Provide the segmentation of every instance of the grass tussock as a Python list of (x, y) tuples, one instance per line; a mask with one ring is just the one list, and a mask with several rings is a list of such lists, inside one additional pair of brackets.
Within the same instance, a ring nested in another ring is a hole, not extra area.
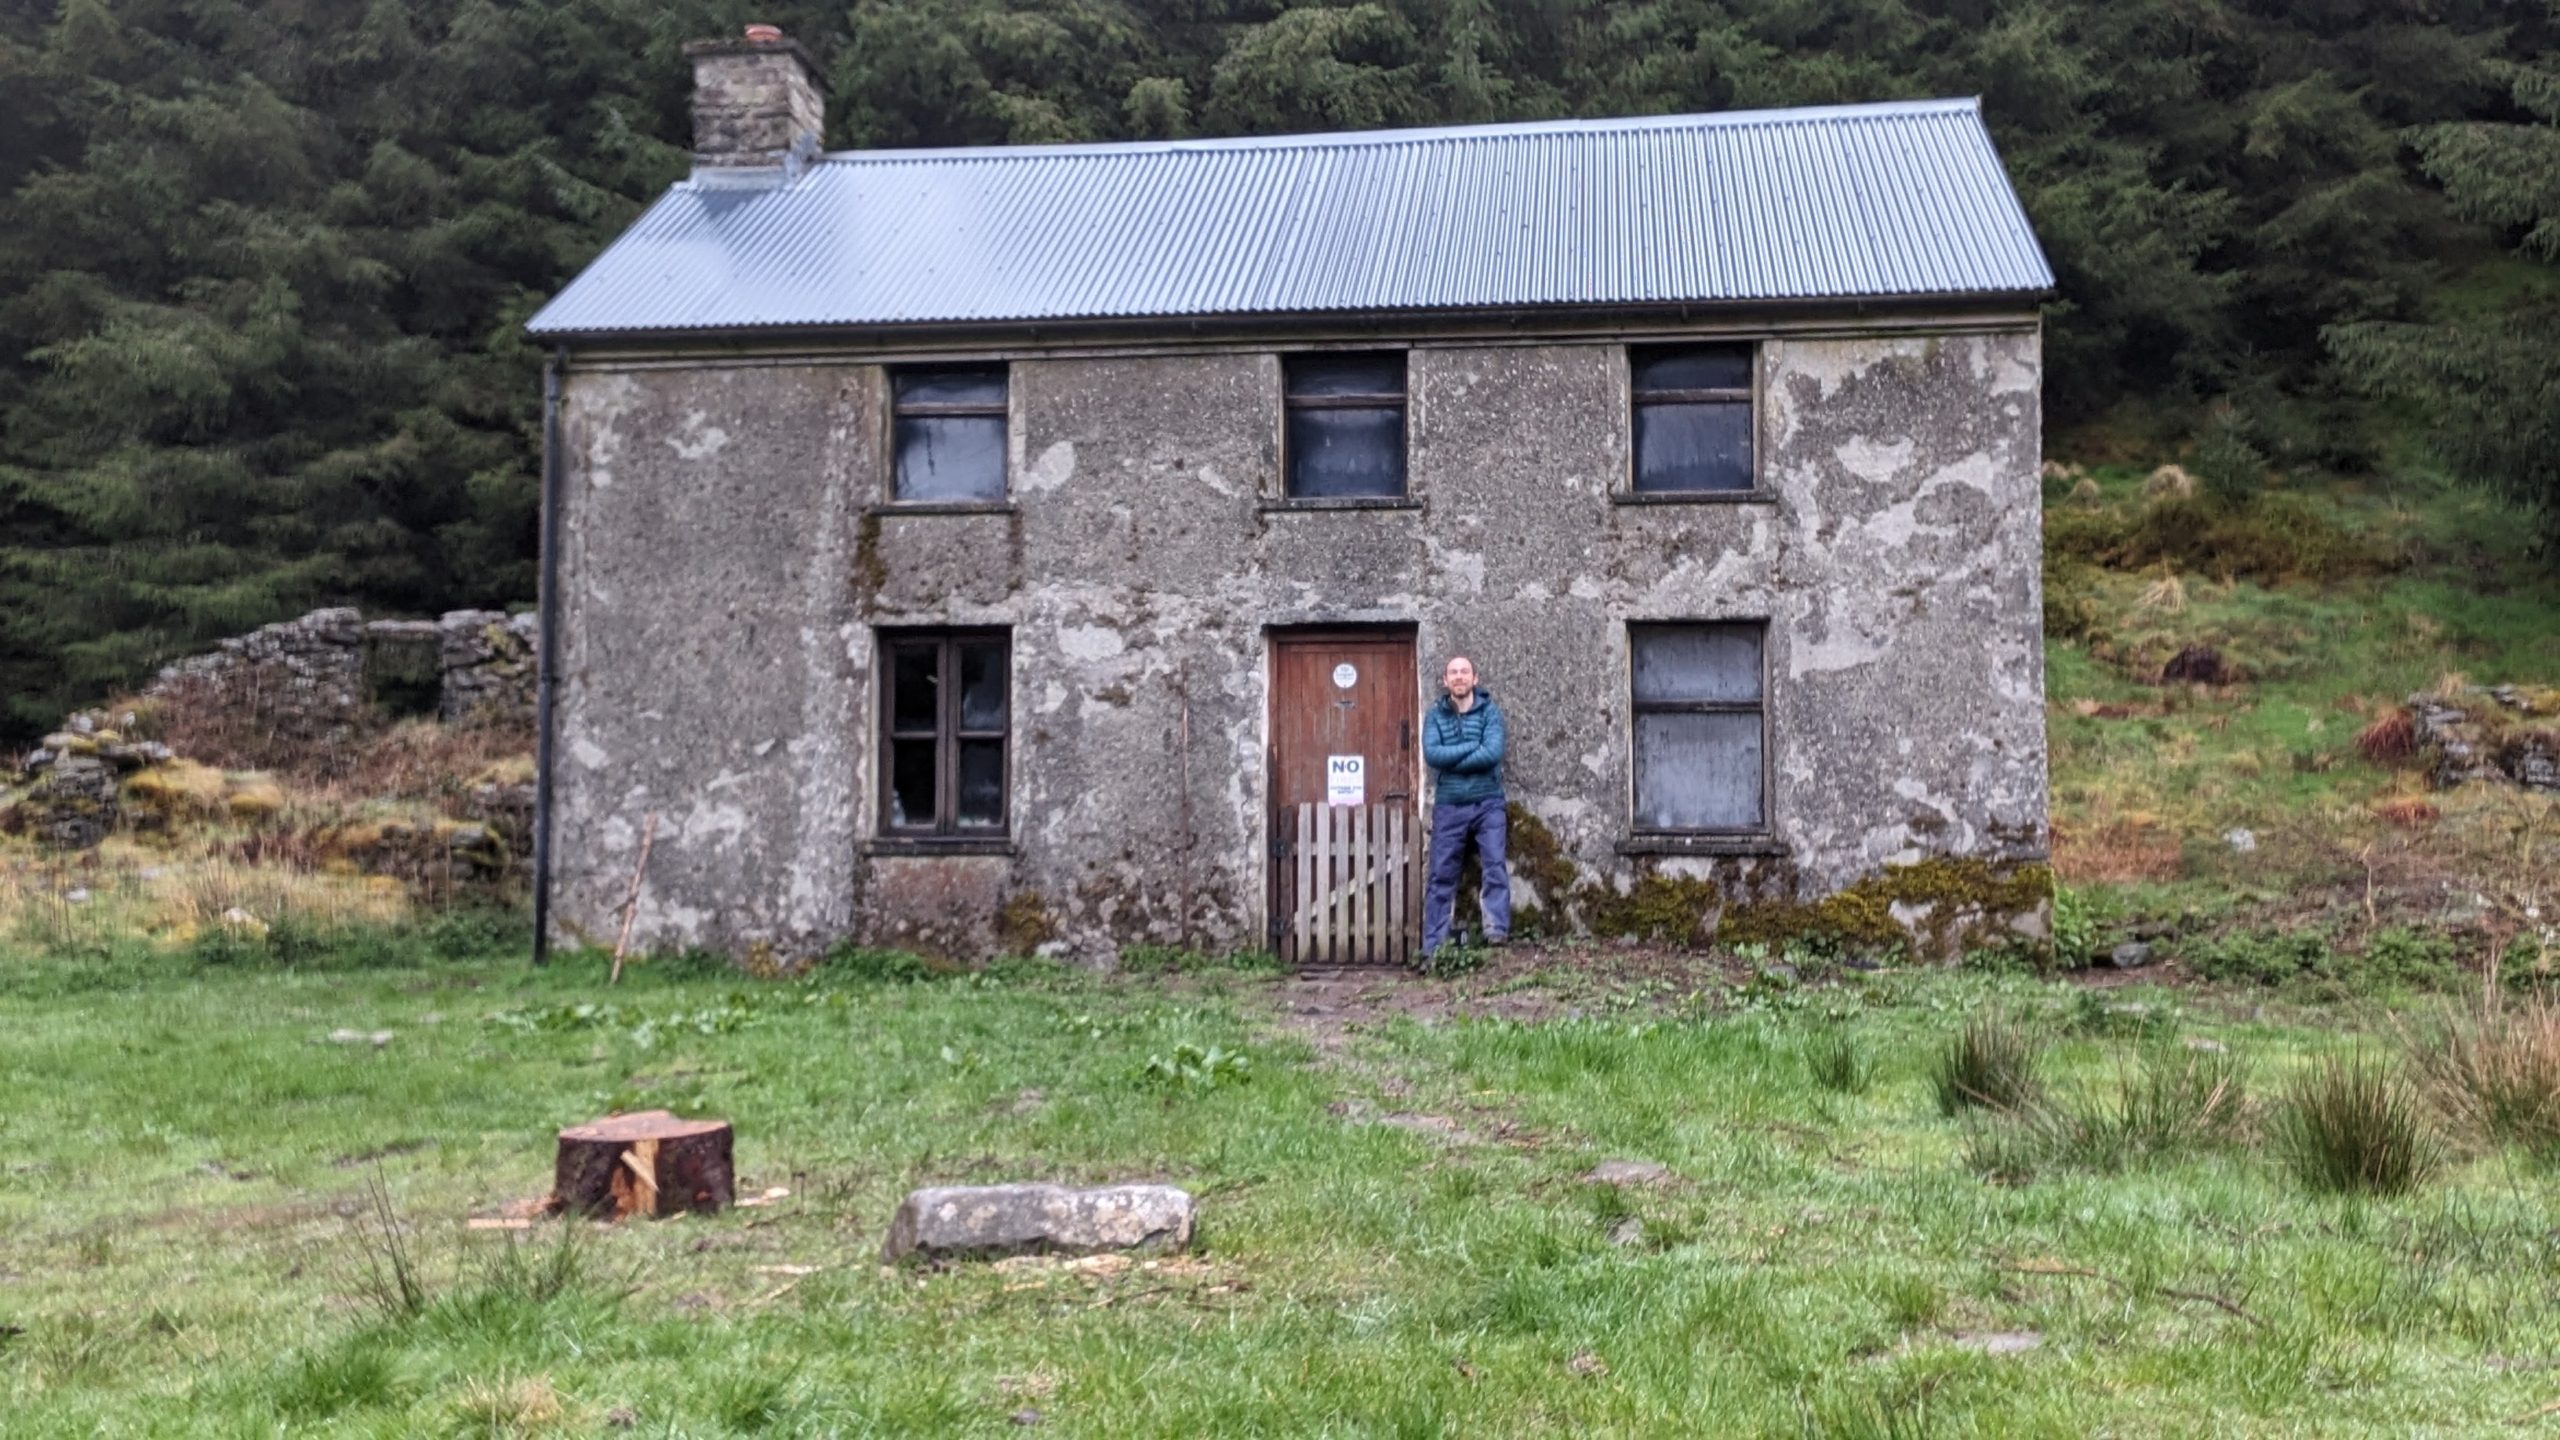
[(549, 1432), (563, 1425), (567, 1414), (552, 1384), (544, 1376), (466, 1380), (449, 1405), (455, 1435), (500, 1440)]
[(2356, 748), (2368, 761), (2378, 765), (2393, 766), (2405, 761), (2415, 754), (2418, 748), (2418, 735), (2414, 719), (2406, 707), (2392, 707), (2362, 729), (2355, 737)]
[(2461, 1125), (2485, 1141), (2519, 1144), (2542, 1159), (2560, 1158), (2560, 1006), (2539, 995), (2515, 1005), (2493, 998), (2467, 1018), (2449, 1014), (2438, 1030), (2411, 1045), (2415, 1063), (2433, 1100)]
[(2419, 1095), (2392, 1067), (2376, 1058), (2360, 1057), (2324, 1059), (2295, 1078), (2285, 1090), (2272, 1130), (2275, 1152), (2298, 1179), (2313, 1189), (2348, 1194), (2395, 1195), (2407, 1192), (2434, 1174), (2440, 1160), (2427, 1109)]
[(2140, 1164), (2167, 1161), (2238, 1144), (2246, 1129), (2246, 1071), (2241, 1059), (2226, 1052), (2199, 1051), (2178, 1047), (2151, 1047), (2137, 1063), (2120, 1068), (2113, 1089), (2082, 1102), (2045, 1098), (2014, 1109), (1971, 1137), (1966, 1156), (1972, 1167), (2001, 1180), (2024, 1180), (2044, 1169), (2062, 1167), (2112, 1172)]
[(1952, 1116), (1973, 1109), (2020, 1113), (2037, 1102), (2042, 1092), (2037, 1071), (2042, 1049), (2041, 1039), (2019, 1022), (2003, 1017), (1982, 1017), (1969, 1022), (1941, 1053), (1931, 1073), (1932, 1089), (1941, 1113)]
[(1810, 1079), (1819, 1089), (1840, 1094), (1862, 1094), (1871, 1087), (1876, 1073), (1876, 1056), (1846, 1027), (1833, 1026), (1813, 1035), (1805, 1044), (1804, 1055)]

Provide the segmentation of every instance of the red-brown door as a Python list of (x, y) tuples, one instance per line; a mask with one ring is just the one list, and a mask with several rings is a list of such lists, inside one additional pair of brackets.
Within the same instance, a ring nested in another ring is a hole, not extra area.
[(1416, 800), (1419, 699), (1414, 638), (1411, 632), (1276, 632), (1272, 638), (1271, 770), (1274, 939), (1284, 961), (1294, 964), (1386, 964), (1406, 961), (1418, 944), (1420, 835)]

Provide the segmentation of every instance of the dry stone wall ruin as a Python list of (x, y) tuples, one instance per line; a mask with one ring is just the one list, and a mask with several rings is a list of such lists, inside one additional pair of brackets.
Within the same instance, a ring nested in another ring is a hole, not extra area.
[(250, 714), (281, 739), (315, 742), (344, 738), (387, 713), (430, 711), (444, 723), (532, 723), (537, 617), (479, 610), (451, 611), (434, 621), (366, 620), (353, 608), (330, 608), (222, 641), (216, 651), (166, 666), (140, 698), (217, 704)]
[[(269, 757), (309, 759), (348, 748), (397, 717), (428, 714), (448, 725), (485, 725), (523, 732), (530, 747), (536, 675), (537, 617), (479, 610), (452, 611), (433, 621), (366, 620), (353, 608), (328, 608), (222, 641), (215, 651), (172, 663), (139, 692), (118, 706), (73, 714), (18, 764), (24, 786), (12, 817), (50, 849), (83, 849), (97, 845), (122, 820), (121, 788), (136, 773), (184, 757), (152, 733), (221, 734), (263, 766)], [(512, 834), (529, 830), (529, 785), (493, 787), (473, 805)]]

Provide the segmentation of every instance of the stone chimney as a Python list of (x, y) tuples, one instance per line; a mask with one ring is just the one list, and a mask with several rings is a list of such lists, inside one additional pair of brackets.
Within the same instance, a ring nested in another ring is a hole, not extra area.
[(793, 174), (822, 148), (824, 104), (814, 61), (801, 46), (772, 25), (748, 25), (741, 38), (694, 41), (683, 47), (694, 68), (694, 158), (696, 167), (779, 167)]

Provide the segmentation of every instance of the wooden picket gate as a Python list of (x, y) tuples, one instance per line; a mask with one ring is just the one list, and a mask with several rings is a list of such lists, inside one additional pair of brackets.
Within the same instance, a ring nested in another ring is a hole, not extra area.
[(1283, 962), (1296, 966), (1405, 964), (1418, 949), (1421, 870), (1416, 818), (1406, 802), (1363, 805), (1297, 804), (1280, 830), (1283, 853), (1275, 855), (1278, 933)]

